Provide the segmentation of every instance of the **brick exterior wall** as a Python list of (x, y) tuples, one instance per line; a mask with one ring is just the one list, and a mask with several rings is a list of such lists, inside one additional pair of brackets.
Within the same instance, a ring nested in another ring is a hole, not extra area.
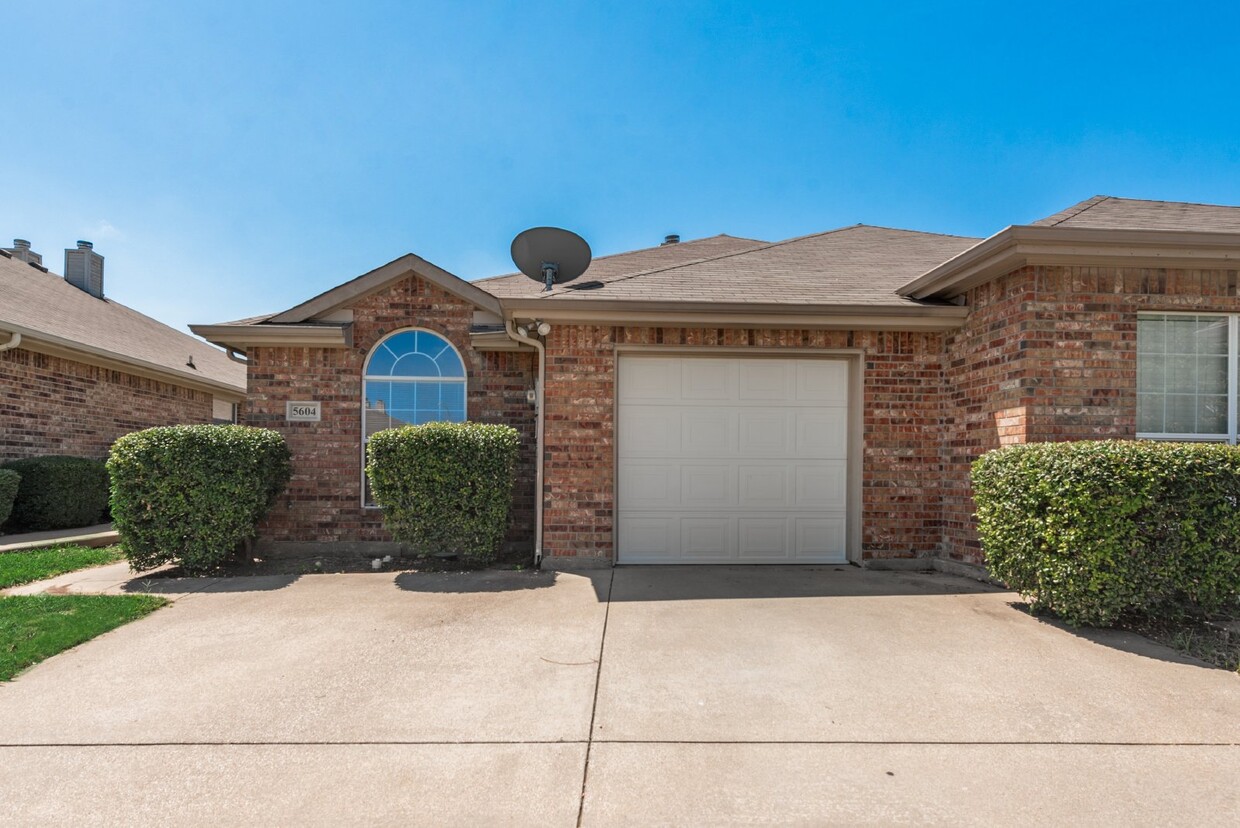
[(791, 356), (800, 348), (862, 350), (865, 370), (862, 546), (865, 557), (904, 557), (935, 553), (939, 547), (941, 532), (937, 487), (941, 474), (940, 430), (942, 417), (943, 335), (936, 333), (585, 326), (554, 326), (547, 347), (544, 554), (570, 558), (579, 557), (611, 559), (614, 510), (614, 428), (616, 345), (644, 344), (787, 349)]
[(115, 439), (127, 433), (152, 426), (212, 422), (212, 394), (63, 358), (18, 348), (0, 353), (0, 387), (5, 390), (0, 402), (0, 459), (15, 459), (41, 455), (58, 454), (104, 458)]
[(973, 310), (965, 325), (947, 337), (943, 512), (943, 555), (972, 563), (983, 560), (970, 517), (974, 509), (968, 482), (969, 464), (984, 451), (1008, 443), (1136, 437), (1136, 315), (1141, 311), (1189, 311), (1240, 312), (1240, 300), (1236, 294), (1237, 271), (1100, 267), (1030, 266), (968, 291), (967, 303)]
[[(293, 475), (289, 486), (260, 528), (260, 541), (291, 542), (389, 541), (379, 510), (361, 507), (361, 376), (367, 352), (387, 334), (416, 326), (433, 331), (448, 339), (464, 357), (467, 374), (467, 418), (476, 421), (507, 424), (519, 429), (521, 445), (509, 543), (526, 545), (532, 552), (534, 467), (534, 412), (525, 395), (535, 382), (533, 354), (473, 351), (469, 335), (475, 307), (427, 282), (411, 276), (354, 303), (353, 344), (352, 348), (258, 347), (248, 348), (250, 394), (242, 416), (243, 423), (275, 429), (285, 436), (292, 455)], [(292, 400), (319, 400), (322, 420), (316, 423), (286, 423), (285, 402)]]
[[(861, 547), (866, 559), (939, 555), (971, 563), (982, 562), (973, 527), (969, 466), (980, 453), (1010, 442), (1135, 437), (1136, 323), (1138, 311), (1201, 310), (1240, 312), (1236, 271), (1158, 270), (1031, 265), (967, 291), (970, 316), (952, 332), (840, 331), (554, 325), (547, 342), (544, 554), (564, 558), (611, 560), (613, 553), (616, 346), (635, 344), (738, 349), (840, 349), (860, 352), (864, 371)], [(405, 327), (424, 327), (446, 336), (467, 359), (469, 418), (511, 424), (521, 431), (523, 447), (510, 541), (526, 543), (533, 537), (534, 413), (524, 394), (534, 385), (536, 366), (531, 353), (474, 353), (468, 343), (473, 307), (448, 293), (412, 277), (355, 304), (354, 345), (350, 349), (256, 348), (251, 350), (250, 398), (243, 416), (247, 423), (275, 428), (286, 435), (294, 456), (294, 482), (262, 529), (264, 539), (292, 541), (387, 540), (378, 512), (360, 508), (360, 387), (364, 355), (383, 335)], [(284, 402), (291, 399), (319, 399), (323, 405), (322, 423), (285, 424)]]

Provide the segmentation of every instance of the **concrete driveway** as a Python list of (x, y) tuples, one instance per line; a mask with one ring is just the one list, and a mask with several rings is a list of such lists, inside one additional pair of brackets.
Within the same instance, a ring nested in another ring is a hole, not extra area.
[(534, 824), (538, 825), (871, 823), (1230, 825), (1240, 823), (1240, 677), (1193, 662), (1133, 636), (1073, 633), (1012, 608), (1015, 596), (950, 576), (865, 572), (848, 567), (625, 568), (591, 573), (370, 574), (169, 582), (158, 587), (178, 599), (172, 606), (40, 665), (0, 689), (0, 822), (7, 824)]

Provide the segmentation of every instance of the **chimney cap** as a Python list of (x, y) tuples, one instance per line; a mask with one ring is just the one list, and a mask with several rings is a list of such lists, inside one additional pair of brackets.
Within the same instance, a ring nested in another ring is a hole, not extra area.
[(13, 241), (13, 247), (16, 249), (21, 249), (28, 250), (31, 246), (31, 242), (25, 239), (15, 238)]
[(83, 240), (77, 240), (76, 244), (78, 249), (83, 250), (89, 250), (93, 249), (93, 243), (89, 241)]
[(660, 246), (676, 244), (680, 243), (680, 234), (667, 234)]

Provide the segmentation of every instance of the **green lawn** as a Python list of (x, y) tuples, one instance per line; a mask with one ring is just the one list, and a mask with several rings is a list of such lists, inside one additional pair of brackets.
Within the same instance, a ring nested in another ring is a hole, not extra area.
[[(31, 665), (149, 613), (168, 602), (161, 597), (145, 595), (35, 595), (0, 597), (0, 681), (7, 681)], [(31, 551), (0, 554), (0, 589), (41, 580), (77, 570), (110, 563), (124, 559), (119, 547), (93, 548), (71, 545), (64, 545)]]
[(0, 589), (6, 588), (45, 579), (84, 568), (111, 563), (124, 559), (119, 546), (92, 548), (74, 545), (63, 545), (35, 550), (0, 554)]
[(7, 681), (26, 668), (62, 651), (145, 615), (167, 603), (163, 597), (147, 595), (32, 595), (0, 597), (0, 681)]

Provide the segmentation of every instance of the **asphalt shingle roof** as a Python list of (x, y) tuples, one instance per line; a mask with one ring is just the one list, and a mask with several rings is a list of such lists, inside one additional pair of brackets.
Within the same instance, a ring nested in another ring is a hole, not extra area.
[[(720, 234), (712, 237), (659, 246), (595, 258), (585, 273), (570, 284), (575, 291), (580, 285), (596, 282), (605, 284), (642, 272), (673, 265), (678, 265), (762, 246), (769, 242)], [(543, 292), (543, 285), (519, 273), (474, 280), (473, 284), (499, 298), (536, 298)], [(585, 291), (592, 294), (599, 291)]]
[(1053, 226), (1110, 229), (1194, 231), (1205, 232), (1240, 232), (1240, 207), (1177, 202), (1130, 199), (1099, 195), (1043, 219), (1033, 222), (1034, 226)]
[[(99, 299), (71, 285), (58, 275), (38, 269), (20, 260), (0, 255), (0, 330), (8, 325), (19, 326), (35, 334), (42, 334), (121, 357), (140, 361), (153, 368), (177, 375), (227, 384), (244, 394), (246, 386), (246, 367), (229, 359), (223, 351), (107, 298)], [(196, 368), (186, 366), (191, 356)]]
[[(881, 307), (915, 306), (922, 303), (896, 295), (896, 289), (924, 272), (977, 243), (977, 239), (863, 225), (858, 225), (770, 244), (761, 244), (703, 259), (639, 270), (629, 262), (628, 272), (610, 271), (601, 288), (590, 290), (574, 289), (572, 283), (542, 295), (533, 280), (524, 280), (535, 289), (522, 291), (521, 296), (546, 296), (548, 301), (570, 301), (581, 299), (644, 300), (662, 302), (707, 302), (863, 305)], [(477, 283), (486, 290), (498, 280)], [(590, 280), (590, 270), (581, 280)]]

